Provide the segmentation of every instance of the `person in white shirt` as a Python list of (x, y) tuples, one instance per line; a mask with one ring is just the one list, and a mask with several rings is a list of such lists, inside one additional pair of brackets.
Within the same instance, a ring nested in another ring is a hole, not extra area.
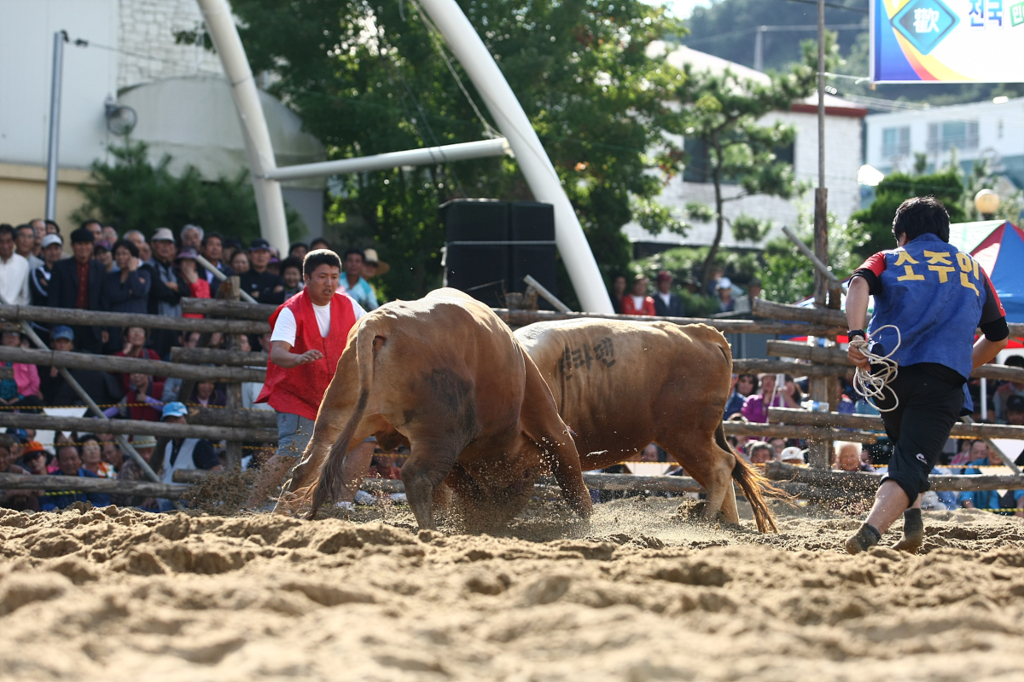
[(15, 253), (15, 230), (10, 224), (1, 224), (0, 229), (0, 293), (6, 303), (13, 305), (29, 305), (29, 263), (25, 258)]
[(30, 224), (23, 224), (15, 228), (15, 252), (26, 259), (29, 264), (29, 270), (30, 272), (43, 265), (43, 260), (34, 254), (36, 245), (35, 230)]

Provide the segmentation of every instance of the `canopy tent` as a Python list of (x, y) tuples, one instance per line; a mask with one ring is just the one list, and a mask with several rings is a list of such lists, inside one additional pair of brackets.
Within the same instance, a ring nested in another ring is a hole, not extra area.
[(975, 223), (951, 224), (950, 243), (971, 254), (978, 262), (988, 275), (1005, 309), (1007, 322), (1024, 324), (1024, 231), (1007, 221), (984, 221)]

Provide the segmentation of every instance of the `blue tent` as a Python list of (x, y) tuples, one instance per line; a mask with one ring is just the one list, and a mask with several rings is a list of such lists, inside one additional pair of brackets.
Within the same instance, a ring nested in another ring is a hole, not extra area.
[(950, 243), (963, 251), (968, 251), (979, 263), (988, 275), (1005, 309), (1007, 321), (1013, 323), (1024, 323), (1024, 231), (1007, 221), (986, 221), (951, 225)]

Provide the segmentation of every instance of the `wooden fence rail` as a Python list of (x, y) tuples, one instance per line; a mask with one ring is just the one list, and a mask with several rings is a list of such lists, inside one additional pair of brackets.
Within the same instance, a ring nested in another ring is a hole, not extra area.
[[(884, 430), (881, 417), (869, 415), (812, 412), (795, 409), (770, 407), (769, 412), (769, 420), (776, 423), (795, 424), (826, 427), (875, 430), (880, 431)], [(1017, 426), (986, 424), (968, 424), (957, 422), (952, 429), (951, 436), (965, 438), (995, 438), (1024, 440), (1024, 426)], [(845, 438), (845, 432), (838, 432), (834, 435), (841, 440)]]
[(86, 493), (115, 493), (171, 499), (179, 499), (189, 492), (193, 486), (188, 485), (155, 483), (150, 481), (132, 481), (111, 479), (56, 475), (29, 475), (2, 473), (0, 477), (0, 490), (43, 490), (72, 491)]
[[(769, 438), (775, 437), (807, 439), (822, 438), (828, 435), (835, 435), (835, 431), (830, 426), (769, 423), (724, 422), (723, 426), (726, 436), (742, 435)], [(867, 431), (849, 431), (841, 434), (852, 442), (873, 443), (877, 441), (879, 434)]]
[(262, 334), (270, 331), (270, 324), (265, 321), (206, 319), (197, 319), (146, 314), (121, 313), (50, 307), (0, 305), (0, 319), (11, 321), (28, 321), (53, 325), (63, 324), (70, 325), (121, 327), (139, 327), (147, 329), (167, 329), (191, 332), (221, 332), (227, 334)]
[(0, 346), (0, 361), (7, 361), (19, 363), (118, 373), (140, 373), (156, 376), (167, 376), (196, 381), (235, 382), (264, 382), (266, 368), (236, 367), (204, 367), (146, 359), (61, 351), (49, 351), (8, 346)]
[(188, 423), (196, 425), (273, 429), (277, 429), (277, 415), (276, 411), (262, 410), (197, 407), (193, 404), (188, 404), (189, 410)]
[(681, 325), (704, 324), (715, 328), (724, 333), (755, 333), (793, 335), (823, 335), (830, 329), (826, 326), (780, 322), (707, 318), (653, 317), (576, 312), (564, 313), (549, 311), (536, 311), (513, 309), (492, 309), (505, 323), (514, 328), (525, 326), (535, 322), (580, 319), (614, 319), (635, 322), (668, 322)]
[(171, 362), (198, 365), (207, 365), (207, 364), (265, 369), (269, 359), (269, 352), (248, 352), (210, 348), (176, 347), (171, 347)]
[(853, 366), (847, 367), (836, 365), (817, 365), (800, 362), (743, 358), (733, 358), (733, 373), (747, 373), (751, 374), (766, 373), (779, 373), (788, 374), (795, 377), (816, 376), (853, 376), (855, 370)]
[(202, 299), (183, 297), (180, 301), (184, 313), (196, 313), (216, 317), (221, 316), (226, 318), (250, 320), (267, 321), (278, 306), (271, 304), (256, 304), (243, 301), (216, 299)]
[(68, 432), (152, 435), (157, 437), (178, 438), (200, 438), (215, 441), (225, 440), (238, 441), (277, 442), (278, 436), (277, 429), (228, 427), (170, 423), (140, 420), (53, 416), (42, 414), (35, 414), (0, 412), (0, 427), (27, 428)]
[[(777, 462), (769, 462), (765, 469), (765, 476), (771, 480), (787, 480), (819, 487), (838, 488), (873, 493), (878, 487), (882, 475), (878, 473), (831, 471), (816, 470)], [(966, 492), (1024, 488), (1024, 477), (1013, 475), (930, 475), (929, 482), (932, 490), (941, 491)]]

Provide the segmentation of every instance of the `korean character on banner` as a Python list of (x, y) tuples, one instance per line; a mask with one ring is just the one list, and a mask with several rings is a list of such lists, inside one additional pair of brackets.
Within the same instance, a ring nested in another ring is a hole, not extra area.
[(1003, 17), (1003, 0), (988, 0), (988, 5), (989, 11), (988, 18), (989, 22), (997, 23), (1001, 28)]
[(1011, 6), (1011, 22), (1012, 26), (1017, 26), (1024, 23), (1024, 2)]
[(984, 27), (984, 20), (985, 0), (970, 0), (970, 10), (969, 14), (971, 27)]

